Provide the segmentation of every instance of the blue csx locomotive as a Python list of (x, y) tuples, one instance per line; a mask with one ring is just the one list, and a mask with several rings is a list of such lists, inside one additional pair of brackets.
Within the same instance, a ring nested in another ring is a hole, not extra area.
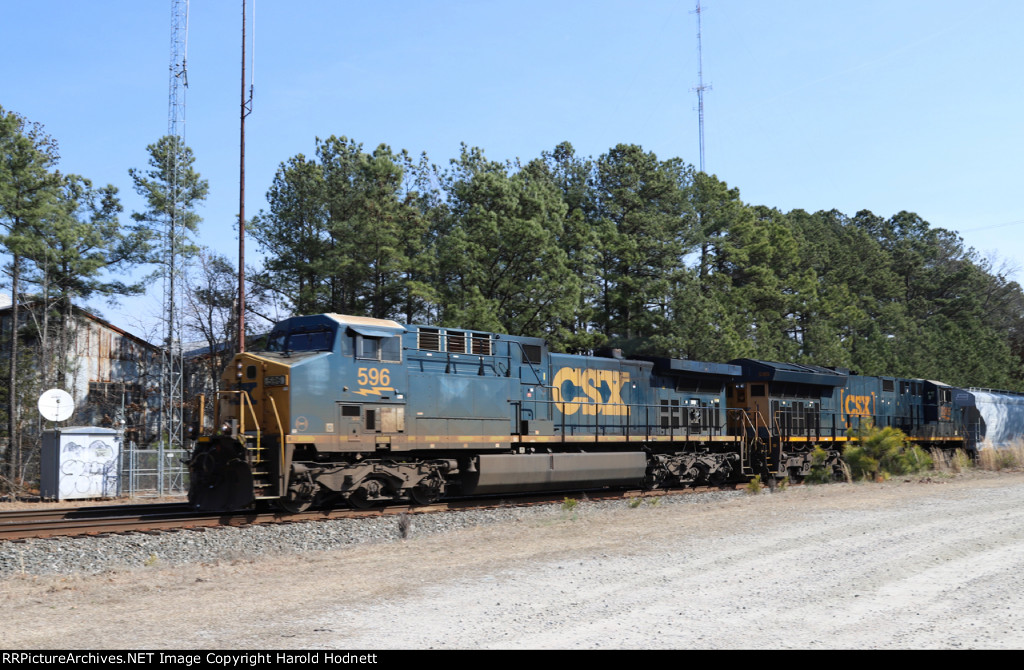
[(608, 356), (580, 356), (550, 352), (542, 339), (447, 328), (407, 325), (380, 319), (324, 314), (284, 319), (270, 334), (265, 351), (239, 354), (224, 375), (217, 401), (216, 434), (199, 436), (190, 464), (190, 502), (198, 509), (237, 509), (265, 499), (293, 512), (317, 503), (345, 502), (358, 507), (400, 500), (424, 505), (445, 496), (629, 486), (653, 488), (743, 481), (755, 475), (800, 477), (810, 472), (810, 451), (820, 444), (836, 465), (849, 428), (865, 423), (902, 428), (917, 443), (952, 448), (965, 446), (966, 429), (953, 404), (953, 388), (934, 381), (856, 375), (846, 370), (741, 359), (725, 364), (663, 358), (625, 359), (610, 351)]

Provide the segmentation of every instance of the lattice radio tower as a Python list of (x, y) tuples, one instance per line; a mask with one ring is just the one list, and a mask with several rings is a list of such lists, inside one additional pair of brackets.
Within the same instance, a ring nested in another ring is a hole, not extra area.
[(164, 293), (165, 345), (163, 349), (161, 377), (161, 429), (167, 436), (167, 447), (172, 448), (184, 448), (183, 411), (183, 357), (179, 309), (176, 300), (180, 259), (177, 257), (181, 223), (179, 210), (182, 166), (179, 160), (185, 141), (185, 95), (188, 87), (187, 72), (187, 53), (189, 0), (171, 0), (171, 28), (168, 107), (168, 134), (172, 139), (169, 181), (169, 208), (165, 233), (166, 246), (164, 250)]
[(692, 90), (696, 92), (698, 97), (699, 131), (699, 167), (701, 172), (705, 172), (705, 151), (704, 128), (704, 103), (703, 98), (705, 90), (712, 90), (710, 85), (705, 86), (703, 81), (702, 60), (702, 51), (701, 20), (702, 9), (700, 0), (697, 0), (696, 7), (694, 12), (697, 16), (698, 71), (698, 86)]

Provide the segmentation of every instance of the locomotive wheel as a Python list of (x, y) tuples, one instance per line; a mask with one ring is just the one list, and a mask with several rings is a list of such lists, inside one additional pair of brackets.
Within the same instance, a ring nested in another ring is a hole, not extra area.
[(727, 481), (727, 474), (719, 469), (710, 472), (707, 476), (707, 483), (711, 486), (721, 486)]
[(285, 498), (281, 498), (277, 504), (282, 510), (288, 513), (295, 514), (303, 512), (309, 509), (313, 503), (313, 499), (295, 500)]
[(642, 485), (645, 490), (654, 490), (662, 487), (670, 474), (667, 468), (661, 462), (651, 461), (647, 473)]
[(432, 476), (425, 479), (418, 485), (409, 490), (409, 495), (414, 502), (419, 505), (429, 505), (438, 501), (443, 493), (444, 489), (444, 482), (436, 473)]
[(316, 494), (316, 489), (307, 495), (296, 495), (294, 491), (289, 492), (289, 496), (282, 498), (277, 501), (278, 506), (283, 510), (289, 513), (295, 514), (303, 512), (309, 509), (315, 500)]
[(387, 483), (381, 479), (373, 478), (369, 478), (360, 483), (358, 487), (352, 492), (348, 498), (349, 504), (358, 509), (367, 509), (379, 503), (387, 502), (391, 497), (387, 492)]

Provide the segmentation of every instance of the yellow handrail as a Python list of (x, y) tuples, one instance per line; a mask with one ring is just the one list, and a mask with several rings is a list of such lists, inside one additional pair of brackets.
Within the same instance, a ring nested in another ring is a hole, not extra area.
[(278, 475), (279, 483), (279, 487), (282, 491), (284, 487), (285, 447), (285, 436), (275, 401), (272, 395), (267, 394), (267, 397), (270, 401), (275, 417), (276, 422), (279, 430), (279, 471)]
[[(259, 454), (261, 450), (261, 432), (258, 419), (255, 413), (252, 401), (247, 391), (239, 391), (224, 390), (216, 392), (219, 397), (222, 394), (239, 394), (242, 399), (240, 406), (244, 404), (252, 415), (255, 426), (256, 438), (256, 442), (255, 451)], [(245, 411), (243, 407), (239, 413), (240, 417), (239, 433), (245, 435)], [(219, 414), (219, 402), (218, 404), (218, 416)]]

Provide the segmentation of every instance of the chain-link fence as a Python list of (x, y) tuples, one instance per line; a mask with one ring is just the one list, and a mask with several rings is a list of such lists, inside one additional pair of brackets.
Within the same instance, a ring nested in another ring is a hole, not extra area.
[(130, 441), (122, 451), (122, 495), (130, 497), (163, 497), (186, 496), (188, 489), (188, 470), (186, 464), (188, 454), (186, 450), (165, 448), (162, 444), (149, 448), (142, 448)]

